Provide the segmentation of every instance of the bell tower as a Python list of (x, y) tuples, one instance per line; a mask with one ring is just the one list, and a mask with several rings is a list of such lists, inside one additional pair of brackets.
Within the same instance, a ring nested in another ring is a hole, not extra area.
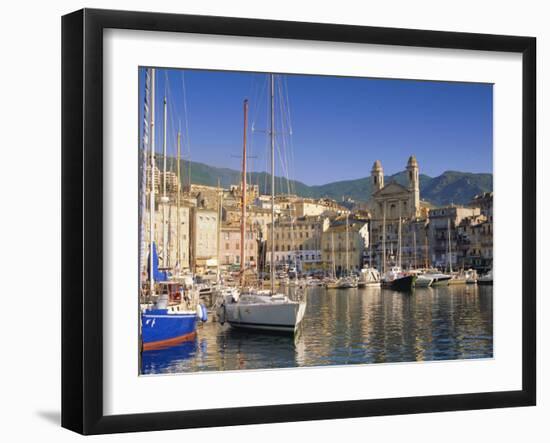
[(373, 190), (372, 192), (374, 193), (380, 190), (384, 187), (384, 178), (383, 169), (380, 161), (376, 160), (373, 165), (371, 172), (371, 174), (373, 182)]
[(414, 155), (411, 155), (409, 158), (406, 169), (408, 174), (408, 187), (410, 194), (410, 199), (411, 217), (418, 217), (420, 213), (419, 181), (419, 168), (418, 163)]

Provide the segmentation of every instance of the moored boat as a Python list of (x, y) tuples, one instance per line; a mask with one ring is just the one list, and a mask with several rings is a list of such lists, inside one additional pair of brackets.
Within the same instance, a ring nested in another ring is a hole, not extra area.
[(468, 269), (470, 270), (465, 271), (465, 274), (466, 284), (476, 284), (478, 279), (478, 276), (476, 271), (472, 269)]
[[(244, 100), (244, 121), (241, 208), (241, 220), (240, 283), (241, 291), (238, 297), (233, 294), (226, 295), (218, 305), (217, 313), (219, 322), (223, 324), (227, 321), (232, 327), (262, 331), (295, 333), (305, 314), (307, 300), (305, 296), (306, 285), (295, 278), (290, 280), (286, 277), (286, 285), (280, 283), (280, 287), (286, 287), (290, 290), (294, 290), (295, 295), (303, 295), (297, 300), (292, 300), (286, 295), (276, 291), (274, 242), (271, 243), (270, 260), (270, 277), (269, 281), (271, 288), (266, 290), (245, 287), (245, 246), (246, 239), (245, 235), (247, 219), (246, 215), (247, 207), (246, 189), (247, 191), (246, 153), (248, 101)], [(275, 140), (274, 119), (275, 115), (274, 100), (275, 85), (274, 74), (270, 74), (271, 104), (271, 214), (270, 237), (274, 239), (275, 213)], [(293, 277), (297, 277), (295, 269), (291, 269)], [(292, 288), (289, 282), (293, 281)]]
[(423, 274), (419, 274), (415, 282), (415, 287), (429, 287), (431, 286), (433, 282), (433, 278), (427, 277), (427, 276)]
[(482, 276), (477, 279), (477, 284), (480, 285), (492, 285), (493, 283), (493, 272), (491, 269), (488, 273)]
[[(198, 320), (207, 321), (207, 315), (205, 305), (198, 305), (198, 310), (191, 310), (183, 298), (178, 302), (171, 302), (169, 294), (165, 293), (158, 296), (158, 298), (154, 303), (142, 306), (141, 319), (141, 330), (142, 350), (144, 351), (160, 349), (176, 345), (185, 341), (194, 339), (196, 335), (197, 324)], [(172, 283), (167, 283), (168, 287), (172, 286)], [(179, 293), (183, 296), (183, 292)]]
[(382, 287), (391, 289), (399, 291), (407, 291), (412, 290), (415, 286), (417, 276), (413, 274), (407, 274), (401, 271), (401, 268), (397, 266), (394, 266), (383, 276), (381, 281)]
[(427, 273), (423, 274), (426, 278), (430, 278), (433, 280), (431, 286), (445, 286), (449, 284), (449, 280), (451, 279), (451, 276), (446, 274), (436, 272), (434, 273)]
[[(155, 241), (155, 214), (157, 210), (156, 194), (152, 179), (156, 167), (155, 148), (155, 68), (149, 68), (146, 72), (146, 82), (143, 147), (143, 175), (141, 192), (143, 196), (140, 214), (140, 223), (144, 232), (145, 212), (146, 169), (150, 169), (149, 192), (149, 237), (146, 278), (144, 273), (140, 273), (140, 295), (141, 299), (140, 334), (142, 351), (164, 348), (195, 338), (198, 319), (206, 322), (207, 316), (206, 308), (198, 303), (198, 294), (185, 284), (185, 279), (174, 278), (166, 265), (169, 260), (167, 237), (167, 230), (164, 222), (166, 205), (168, 198), (166, 192), (166, 179), (163, 184), (163, 195), (161, 199), (163, 214), (162, 247), (164, 270), (159, 270), (159, 258)], [(166, 177), (166, 140), (167, 102), (165, 97), (164, 102), (164, 144), (163, 148), (164, 168), (164, 177)], [(144, 247), (140, 249), (140, 258), (145, 256), (145, 234), (140, 234)]]
[(349, 277), (344, 277), (338, 280), (336, 288), (340, 289), (348, 289), (357, 288), (358, 284), (356, 278), (352, 276), (347, 276)]
[(253, 289), (242, 292), (236, 301), (231, 295), (226, 298), (218, 310), (218, 316), (221, 324), (227, 322), (233, 327), (237, 328), (258, 330), (275, 332), (294, 333), (299, 326), (305, 314), (306, 303), (298, 301), (293, 301), (283, 294), (273, 294), (268, 290), (254, 290)]
[(381, 285), (380, 278), (380, 274), (375, 268), (371, 267), (365, 267), (361, 269), (360, 276), (358, 282), (358, 287), (380, 287)]

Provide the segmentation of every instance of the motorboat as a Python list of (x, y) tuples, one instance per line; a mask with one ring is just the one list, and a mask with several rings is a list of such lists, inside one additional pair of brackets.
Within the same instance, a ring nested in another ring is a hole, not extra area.
[(488, 273), (482, 276), (477, 279), (477, 284), (480, 285), (492, 285), (493, 283), (493, 270), (491, 269)]
[(381, 285), (380, 278), (380, 274), (375, 268), (371, 267), (366, 267), (361, 269), (359, 278), (358, 283), (358, 287), (380, 287)]
[(404, 273), (399, 266), (394, 266), (381, 278), (382, 287), (400, 291), (406, 291), (410, 290), (415, 287), (415, 283), (417, 279), (417, 275), (410, 273)]

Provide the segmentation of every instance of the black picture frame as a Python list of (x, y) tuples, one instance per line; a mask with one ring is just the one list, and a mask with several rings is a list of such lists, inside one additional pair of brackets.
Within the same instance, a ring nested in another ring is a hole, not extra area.
[[(62, 426), (82, 434), (95, 434), (342, 418), (536, 405), (536, 38), (525, 37), (370, 27), (172, 14), (84, 9), (62, 17)], [(103, 31), (108, 28), (307, 40), (509, 52), (522, 54), (523, 75), (522, 120), (522, 196), (522, 242), (522, 390), (494, 392), (300, 404), (268, 405), (264, 406), (106, 416), (103, 412), (103, 344), (102, 340), (103, 226), (103, 122)]]

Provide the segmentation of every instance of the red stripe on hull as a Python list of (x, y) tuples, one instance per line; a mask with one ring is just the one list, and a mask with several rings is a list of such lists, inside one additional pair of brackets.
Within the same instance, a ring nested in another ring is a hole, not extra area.
[(147, 343), (142, 343), (142, 350), (144, 351), (161, 349), (179, 344), (185, 341), (191, 340), (196, 337), (196, 331), (180, 336), (169, 339), (163, 340)]

